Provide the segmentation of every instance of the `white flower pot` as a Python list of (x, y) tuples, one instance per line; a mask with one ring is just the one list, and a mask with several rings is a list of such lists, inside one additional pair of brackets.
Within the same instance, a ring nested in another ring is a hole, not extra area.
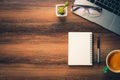
[(65, 6), (65, 4), (57, 4), (56, 7), (56, 16), (60, 17), (64, 17), (68, 15), (67, 7), (64, 8), (65, 13), (63, 14), (59, 14), (58, 12), (58, 8), (61, 6)]

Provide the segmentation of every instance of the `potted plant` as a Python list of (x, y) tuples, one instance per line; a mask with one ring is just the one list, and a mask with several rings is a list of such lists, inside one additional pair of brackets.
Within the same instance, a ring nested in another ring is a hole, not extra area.
[(67, 11), (67, 7), (69, 3), (68, 0), (63, 4), (57, 4), (56, 7), (56, 16), (60, 17), (64, 17), (67, 16), (68, 12)]

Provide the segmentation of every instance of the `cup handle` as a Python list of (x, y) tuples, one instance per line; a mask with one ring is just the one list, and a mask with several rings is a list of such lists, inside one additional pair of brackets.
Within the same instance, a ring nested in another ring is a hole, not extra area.
[(107, 66), (104, 66), (103, 71), (104, 73), (108, 73), (110, 71)]

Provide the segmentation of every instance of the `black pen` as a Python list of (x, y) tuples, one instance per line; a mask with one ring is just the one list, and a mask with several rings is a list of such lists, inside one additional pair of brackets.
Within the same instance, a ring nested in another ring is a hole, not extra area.
[(98, 50), (97, 55), (97, 63), (100, 64), (100, 37), (98, 37), (97, 42), (97, 52)]

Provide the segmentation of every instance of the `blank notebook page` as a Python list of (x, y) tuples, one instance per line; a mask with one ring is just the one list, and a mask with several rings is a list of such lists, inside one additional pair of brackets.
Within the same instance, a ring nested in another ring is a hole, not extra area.
[(69, 32), (68, 35), (68, 65), (92, 65), (92, 32)]

